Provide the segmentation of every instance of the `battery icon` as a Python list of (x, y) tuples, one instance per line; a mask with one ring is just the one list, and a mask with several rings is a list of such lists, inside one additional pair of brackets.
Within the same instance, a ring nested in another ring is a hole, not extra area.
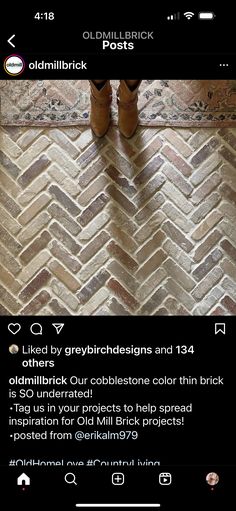
[(198, 14), (198, 18), (201, 20), (213, 20), (215, 18), (215, 14), (212, 12), (199, 12)]

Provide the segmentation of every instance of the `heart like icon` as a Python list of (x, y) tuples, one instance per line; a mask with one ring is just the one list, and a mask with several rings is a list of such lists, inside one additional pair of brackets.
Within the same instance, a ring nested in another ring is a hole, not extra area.
[(21, 325), (18, 323), (11, 323), (9, 324), (8, 325), (8, 329), (13, 335), (17, 334), (20, 330), (21, 329)]

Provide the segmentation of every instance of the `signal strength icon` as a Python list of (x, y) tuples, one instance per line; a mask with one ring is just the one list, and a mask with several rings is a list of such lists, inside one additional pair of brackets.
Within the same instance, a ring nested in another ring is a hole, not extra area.
[(180, 18), (180, 12), (176, 13), (175, 13), (167, 16), (167, 20), (173, 21), (175, 20), (179, 20)]
[(189, 11), (187, 12), (185, 12), (184, 15), (188, 20), (192, 19), (192, 18), (194, 15), (194, 13)]

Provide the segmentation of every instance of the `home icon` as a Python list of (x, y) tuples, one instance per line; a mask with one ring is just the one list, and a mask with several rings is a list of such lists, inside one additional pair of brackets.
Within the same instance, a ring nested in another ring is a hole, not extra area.
[(24, 485), (22, 486), (30, 485), (30, 478), (24, 473), (22, 473), (17, 479), (17, 485)]

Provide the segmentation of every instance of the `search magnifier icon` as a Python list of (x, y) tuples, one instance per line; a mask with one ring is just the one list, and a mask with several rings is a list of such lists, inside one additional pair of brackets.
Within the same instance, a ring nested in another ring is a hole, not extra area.
[(75, 474), (73, 473), (66, 473), (64, 479), (67, 484), (73, 484), (77, 485), (76, 478)]

